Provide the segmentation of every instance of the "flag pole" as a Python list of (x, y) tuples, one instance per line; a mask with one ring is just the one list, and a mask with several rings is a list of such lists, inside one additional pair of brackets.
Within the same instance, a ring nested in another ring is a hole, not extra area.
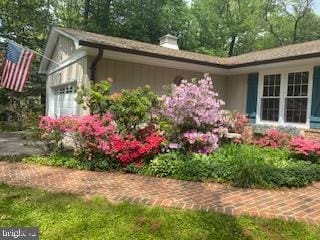
[(33, 52), (39, 55), (52, 62), (60, 66), (61, 64), (57, 62), (50, 58), (49, 58), (42, 54), (34, 50), (24, 46), (15, 42), (11, 40), (9, 40), (9, 42), (17, 46), (18, 47), (23, 49), (23, 48)]

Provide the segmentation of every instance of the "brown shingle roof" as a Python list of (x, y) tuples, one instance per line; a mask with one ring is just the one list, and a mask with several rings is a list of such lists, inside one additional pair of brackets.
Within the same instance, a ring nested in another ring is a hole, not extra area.
[(233, 68), (267, 63), (284, 61), (314, 57), (320, 57), (320, 40), (313, 41), (297, 44), (254, 52), (228, 58), (216, 57), (198, 53), (180, 50), (169, 49), (152, 44), (122, 38), (114, 37), (74, 29), (58, 27), (58, 29), (67, 33), (78, 39), (81, 45), (93, 46), (97, 46), (112, 50), (115, 50), (144, 55), (158, 57), (175, 60), (220, 67), (223, 68)]

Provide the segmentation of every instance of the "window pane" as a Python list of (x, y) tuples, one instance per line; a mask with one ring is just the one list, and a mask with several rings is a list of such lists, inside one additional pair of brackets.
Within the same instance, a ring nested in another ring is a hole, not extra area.
[(300, 85), (295, 85), (294, 90), (294, 96), (300, 96)]
[(278, 121), (279, 115), (279, 105), (280, 99), (278, 98), (263, 98), (262, 101), (262, 112), (261, 117), (262, 115), (262, 120), (273, 121)]
[(274, 85), (275, 83), (275, 75), (269, 75), (269, 80), (270, 78), (269, 83), (269, 85)]
[(308, 84), (308, 80), (309, 72), (303, 72), (302, 75), (302, 83), (304, 84)]
[(288, 84), (294, 84), (294, 73), (289, 73), (288, 76)]
[(275, 85), (279, 85), (280, 87), (280, 76), (278, 73), (276, 76), (276, 80)]
[(308, 85), (302, 85), (301, 94), (301, 96), (307, 96), (308, 94)]
[(287, 98), (286, 101), (286, 111), (285, 109), (286, 117), (285, 115), (286, 122), (303, 123), (307, 122), (306, 121), (307, 103), (307, 98)]
[(291, 86), (288, 86), (288, 91), (287, 95), (289, 96), (293, 96), (293, 88), (295, 87)]
[(298, 72), (296, 73), (289, 73), (288, 76), (288, 81), (287, 96), (298, 96), (296, 97), (303, 96), (308, 96), (308, 80), (309, 72)]
[(295, 79), (294, 83), (297, 85), (300, 85), (301, 83), (301, 79), (302, 73), (300, 72), (296, 73), (295, 74)]
[(276, 86), (275, 89), (275, 96), (280, 96), (280, 86)]
[(268, 91), (268, 87), (264, 87), (263, 94), (263, 96), (268, 96), (269, 95)]

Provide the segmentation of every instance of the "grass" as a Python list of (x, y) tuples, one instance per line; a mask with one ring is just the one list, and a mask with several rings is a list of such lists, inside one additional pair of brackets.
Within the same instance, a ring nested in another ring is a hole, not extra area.
[(149, 207), (127, 203), (113, 204), (102, 198), (84, 199), (78, 196), (60, 193), (52, 193), (33, 189), (0, 185), (0, 226), (40, 226), (41, 239), (88, 239), (92, 240), (99, 239), (188, 239), (196, 240), (207, 239), (231, 240), (236, 239), (250, 239), (254, 240), (270, 239), (274, 240), (287, 239), (302, 240), (320, 239), (320, 226), (310, 225), (297, 222), (286, 222), (279, 220), (269, 220), (247, 217), (234, 217), (220, 214), (189, 210), (167, 209), (156, 207)]

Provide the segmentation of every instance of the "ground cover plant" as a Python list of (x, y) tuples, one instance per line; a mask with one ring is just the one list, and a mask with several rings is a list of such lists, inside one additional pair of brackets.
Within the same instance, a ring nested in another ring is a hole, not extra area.
[(69, 194), (48, 192), (27, 188), (0, 185), (0, 225), (5, 226), (39, 226), (41, 239), (117, 239), (200, 239), (218, 239), (222, 240), (245, 239), (259, 240), (270, 239), (295, 239), (319, 239), (320, 227), (315, 225), (309, 225), (298, 222), (275, 220), (268, 220), (243, 216), (236, 217), (215, 213), (209, 213), (201, 211), (172, 209), (166, 209), (158, 207), (150, 207), (126, 203), (115, 205), (102, 198), (84, 199), (78, 196)]
[(236, 186), (243, 187), (277, 188), (278, 187), (302, 187), (320, 179), (320, 164), (317, 164), (302, 160), (298, 160), (292, 157), (292, 153), (288, 150), (267, 147), (262, 149), (258, 146), (242, 144), (243, 145), (227, 144), (219, 148), (217, 152), (207, 155), (193, 153), (195, 154), (186, 155), (180, 152), (172, 152), (158, 155), (154, 160), (141, 171), (145, 174), (162, 177), (169, 177), (186, 180), (226, 182), (230, 183)]

